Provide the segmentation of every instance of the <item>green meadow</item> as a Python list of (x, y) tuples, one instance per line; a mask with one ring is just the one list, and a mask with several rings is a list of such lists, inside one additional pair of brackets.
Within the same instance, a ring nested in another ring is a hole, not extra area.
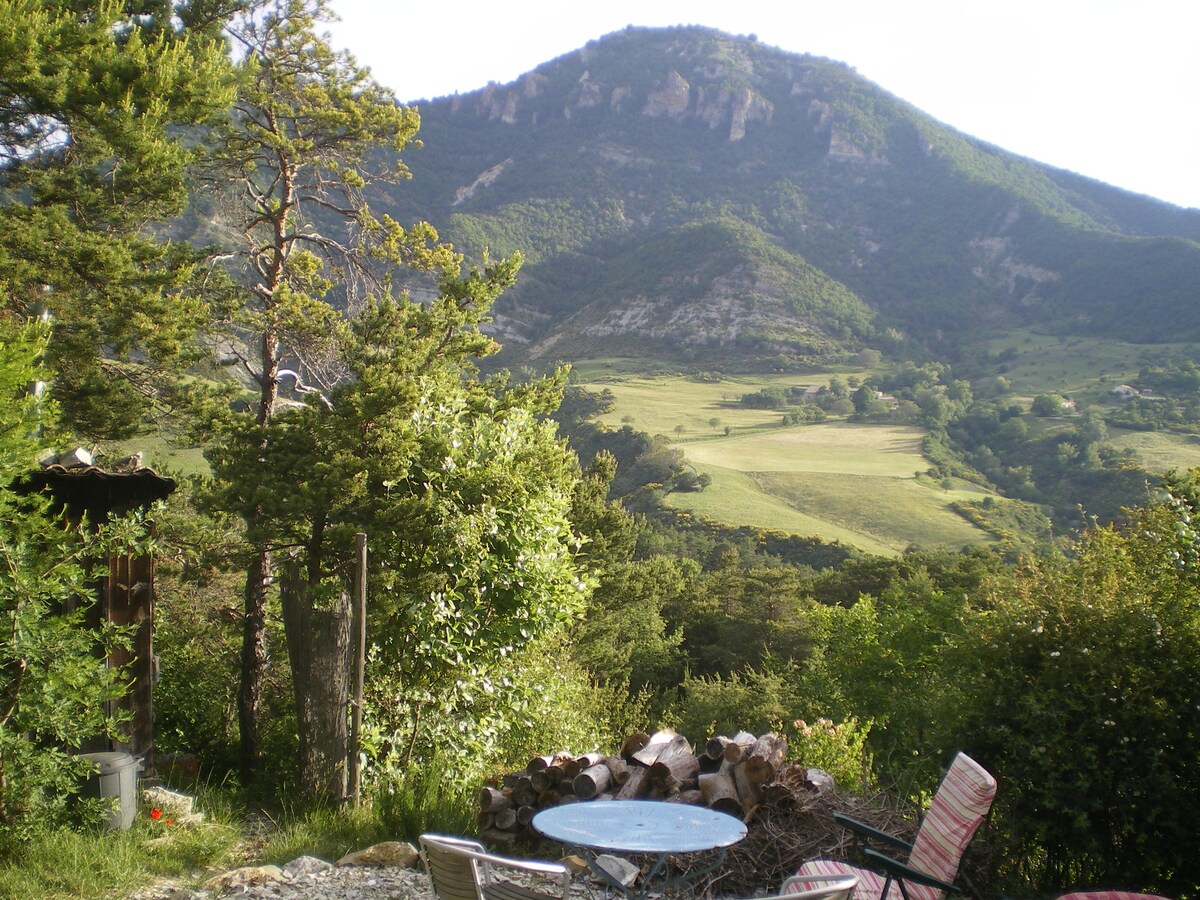
[(1106, 442), (1120, 449), (1133, 449), (1137, 454), (1140, 464), (1149, 471), (1163, 474), (1172, 469), (1181, 471), (1200, 466), (1200, 436), (1138, 431), (1111, 428)]
[(1107, 402), (1114, 386), (1127, 381), (1135, 381), (1143, 366), (1175, 353), (1194, 354), (1197, 345), (1184, 343), (1147, 345), (1081, 336), (1063, 338), (1027, 331), (1014, 331), (981, 345), (981, 351), (1006, 356), (1006, 376), (1017, 395), (1029, 398), (1038, 393), (1056, 392), (1091, 402)]
[(615, 410), (599, 419), (604, 424), (615, 429), (627, 424), (639, 431), (670, 436), (680, 442), (705, 441), (724, 436), (726, 427), (733, 430), (777, 428), (781, 421), (781, 412), (744, 407), (740, 402), (742, 395), (771, 386), (787, 387), (828, 384), (831, 374), (809, 375), (730, 377), (715, 381), (672, 375), (617, 378), (583, 385), (592, 390), (610, 389), (616, 399)]
[[(1059, 392), (1071, 395), (1106, 395), (1111, 387), (1135, 376), (1140, 369), (1147, 350), (1146, 346), (1109, 340), (1084, 337), (1059, 338), (1027, 331), (1015, 331), (985, 345), (984, 349), (991, 353), (1007, 353), (1009, 357), (1005, 374), (1017, 395), (1030, 395), (1046, 392)], [(1156, 353), (1171, 349), (1165, 344), (1155, 348)]]
[(942, 489), (916, 476), (930, 467), (921, 452), (922, 430), (913, 426), (855, 424), (833, 419), (821, 424), (783, 427), (781, 412), (743, 408), (739, 397), (767, 386), (826, 385), (830, 373), (807, 376), (750, 376), (703, 382), (679, 376), (633, 377), (584, 385), (594, 390), (608, 388), (615, 397), (615, 409), (601, 419), (610, 428), (627, 424), (639, 430), (671, 437), (697, 471), (710, 475), (712, 482), (703, 492), (669, 494), (667, 503), (684, 512), (736, 525), (748, 525), (822, 537), (871, 552), (892, 555), (910, 546), (961, 546), (988, 541), (987, 535), (948, 509), (954, 500), (982, 498), (982, 493)]

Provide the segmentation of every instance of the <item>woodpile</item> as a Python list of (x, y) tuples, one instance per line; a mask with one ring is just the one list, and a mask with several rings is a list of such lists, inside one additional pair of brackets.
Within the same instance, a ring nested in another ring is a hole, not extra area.
[(629, 736), (616, 754), (593, 752), (579, 756), (563, 751), (533, 758), (523, 770), (505, 775), (498, 784), (484, 786), (478, 795), (478, 825), (480, 836), (489, 843), (506, 844), (533, 834), (529, 824), (538, 810), (566, 803), (641, 799), (704, 805), (751, 822), (764, 807), (791, 808), (817, 789), (802, 764), (785, 764), (788, 748), (786, 737), (771, 733), (756, 736), (745, 731), (730, 737), (715, 737), (695, 751), (687, 738), (672, 731), (660, 731), (652, 735), (638, 732)]

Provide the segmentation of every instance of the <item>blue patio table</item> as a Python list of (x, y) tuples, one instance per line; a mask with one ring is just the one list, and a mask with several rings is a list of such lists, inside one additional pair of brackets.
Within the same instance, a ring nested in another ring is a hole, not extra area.
[[(724, 861), (726, 848), (744, 838), (747, 832), (745, 824), (733, 816), (702, 807), (657, 801), (602, 800), (567, 804), (542, 810), (532, 820), (533, 828), (546, 837), (582, 850), (590, 869), (609, 885), (631, 898), (642, 898), (677, 887), (712, 871)], [(623, 885), (595, 862), (598, 851), (651, 856), (653, 860), (639, 887)], [(707, 866), (672, 877), (667, 864), (670, 854), (720, 850), (716, 860)]]

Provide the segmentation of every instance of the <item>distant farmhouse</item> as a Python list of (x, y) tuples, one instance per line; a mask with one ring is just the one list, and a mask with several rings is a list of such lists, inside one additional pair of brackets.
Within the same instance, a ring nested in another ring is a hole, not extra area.
[(1156, 394), (1150, 389), (1139, 390), (1136, 388), (1127, 384), (1120, 384), (1113, 388), (1111, 393), (1114, 398), (1119, 400), (1126, 401), (1136, 398), (1151, 401), (1167, 401), (1165, 396)]

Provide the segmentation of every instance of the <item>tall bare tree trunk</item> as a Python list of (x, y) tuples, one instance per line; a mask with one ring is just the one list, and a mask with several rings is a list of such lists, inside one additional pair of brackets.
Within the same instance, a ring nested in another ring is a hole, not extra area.
[[(257, 776), (261, 753), (261, 742), (259, 732), (259, 709), (269, 657), (267, 642), (267, 594), (272, 572), (271, 557), (267, 550), (259, 548), (248, 568), (244, 592), (244, 611), (238, 699), (239, 743), (239, 767), (243, 785), (251, 785)], [(273, 417), (278, 396), (279, 341), (275, 330), (267, 328), (262, 336), (260, 346), (262, 373), (259, 377), (260, 399), (257, 421), (259, 426), (265, 428)], [(266, 448), (265, 435), (260, 449)]]
[(281, 567), (280, 589), (285, 634), (291, 666), (299, 736), (300, 782), (309, 799), (323, 800), (335, 805), (344, 802), (347, 786), (346, 766), (349, 738), (348, 713), (352, 662), (352, 595), (344, 588), (327, 604), (318, 605), (299, 565), (289, 562)]
[(271, 573), (270, 557), (264, 552), (256, 555), (248, 569), (244, 591), (244, 610), (240, 664), (240, 677), (237, 705), (239, 732), (239, 766), (243, 785), (250, 785), (256, 776), (261, 750), (259, 731), (259, 709), (266, 668), (269, 660), (266, 636), (267, 587)]

